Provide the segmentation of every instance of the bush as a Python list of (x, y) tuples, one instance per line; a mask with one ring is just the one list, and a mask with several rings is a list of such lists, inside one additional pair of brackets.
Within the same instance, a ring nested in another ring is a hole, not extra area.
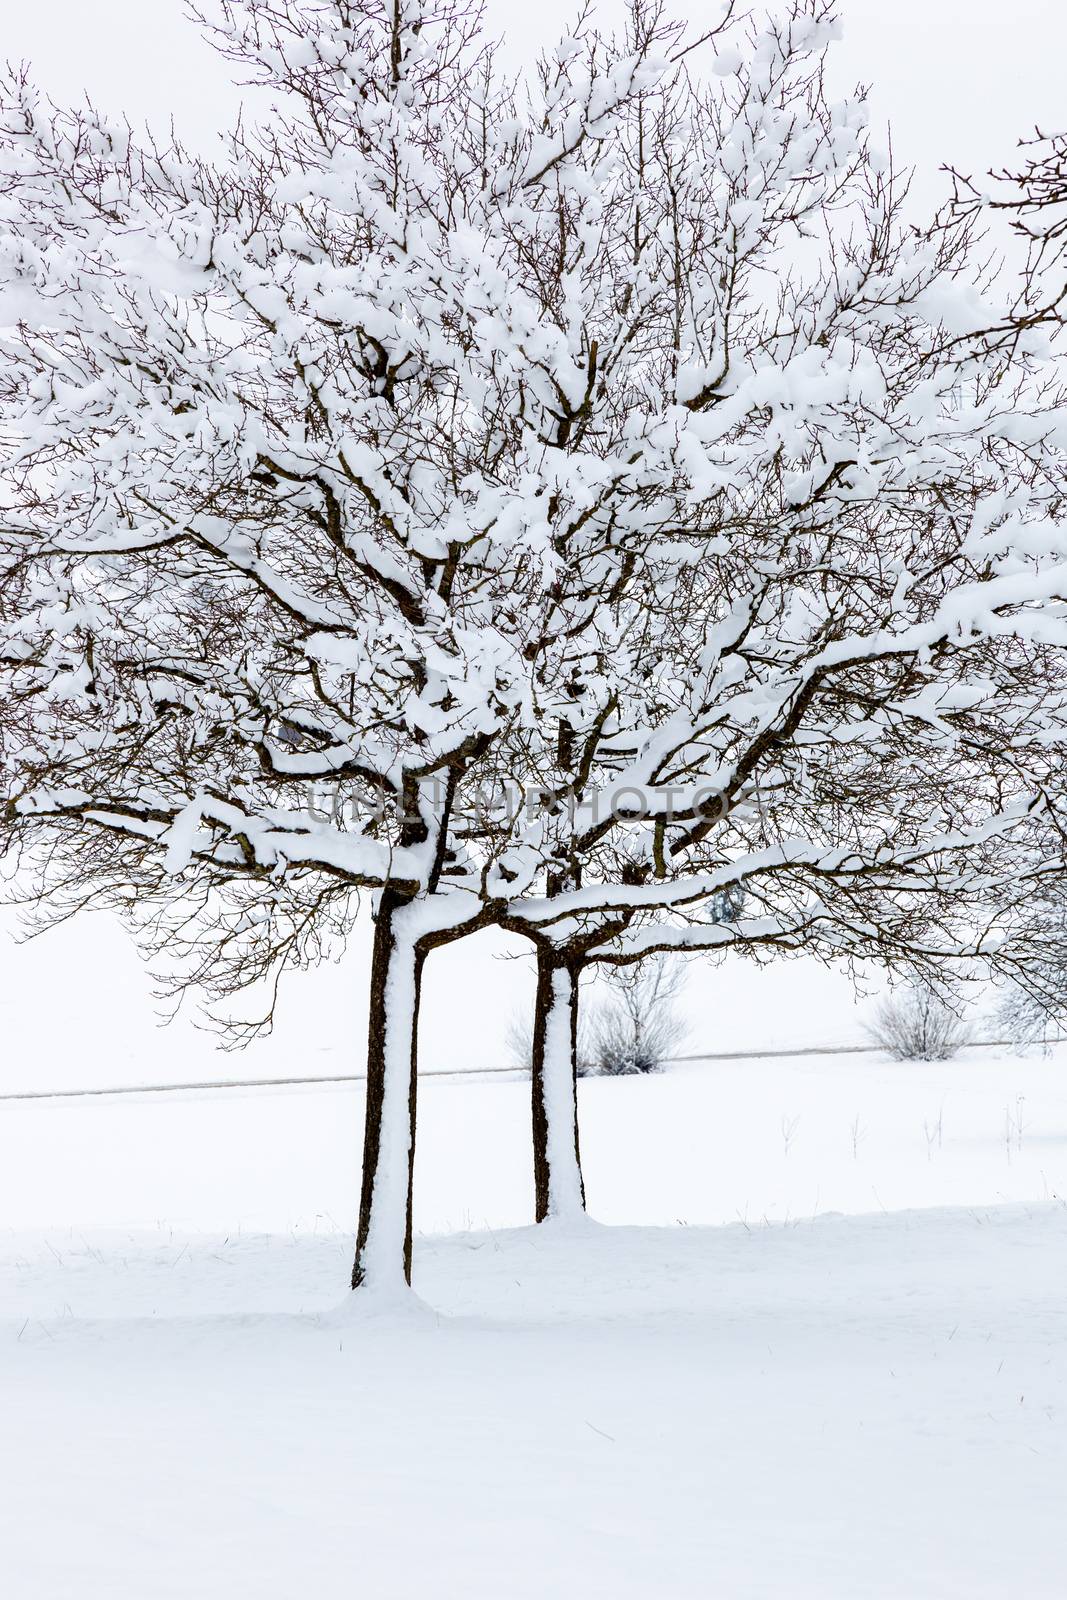
[(660, 955), (638, 964), (610, 969), (605, 979), (612, 992), (611, 999), (597, 1008), (589, 1022), (589, 1052), (594, 1071), (599, 1075), (627, 1075), (658, 1071), (683, 1039), (687, 1029), (672, 1005), (684, 984), (684, 967)]
[(949, 1059), (970, 1040), (970, 1031), (955, 1010), (928, 985), (913, 984), (886, 997), (879, 1005), (867, 1032), (896, 1061), (937, 1061)]

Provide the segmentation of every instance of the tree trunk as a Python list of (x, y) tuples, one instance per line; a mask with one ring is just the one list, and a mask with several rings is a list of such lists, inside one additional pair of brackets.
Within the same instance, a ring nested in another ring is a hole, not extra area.
[(536, 1221), (570, 1218), (584, 1214), (585, 1194), (581, 1169), (577, 1111), (577, 1040), (579, 967), (562, 960), (557, 952), (538, 946), (537, 986), (532, 1051), (532, 1114)]
[(405, 926), (406, 900), (387, 889), (382, 894), (375, 925), (370, 987), (365, 1128), (360, 1213), (352, 1287), (398, 1288), (411, 1282), (412, 1210), (417, 1079), (417, 1031), (423, 957)]

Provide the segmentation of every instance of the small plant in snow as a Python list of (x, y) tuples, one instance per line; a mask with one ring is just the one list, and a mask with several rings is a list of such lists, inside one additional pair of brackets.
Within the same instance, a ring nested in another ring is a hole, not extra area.
[(859, 1113), (857, 1113), (850, 1125), (850, 1142), (854, 1161), (858, 1158), (858, 1151), (859, 1145), (866, 1136), (866, 1130), (861, 1121)]
[(1009, 1161), (1012, 1150), (1021, 1151), (1023, 1136), (1026, 1126), (1024, 1111), (1025, 1096), (1017, 1095), (1014, 1106), (1007, 1106), (1005, 1112), (1005, 1143)]
[(941, 1150), (943, 1143), (943, 1104), (939, 1109), (937, 1120), (924, 1119), (923, 1128), (928, 1150), (928, 1160), (932, 1159), (932, 1153), (934, 1146)]
[(931, 987), (916, 983), (888, 995), (879, 1005), (867, 1030), (872, 1039), (896, 1061), (933, 1061), (949, 1059), (970, 1040), (969, 1029), (954, 1009)]

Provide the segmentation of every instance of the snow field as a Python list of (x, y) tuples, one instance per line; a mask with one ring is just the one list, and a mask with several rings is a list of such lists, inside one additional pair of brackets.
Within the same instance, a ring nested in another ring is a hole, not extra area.
[[(579, 1086), (584, 1167), (591, 1212), (606, 1224), (718, 1224), (938, 1206), (1050, 1200), (1067, 1194), (1067, 1057), (1021, 1059), (975, 1050), (945, 1064), (893, 1065), (867, 1055), (685, 1063), (653, 1078), (583, 1080)], [(364, 1089), (357, 1085), (214, 1091), (0, 1104), (0, 1216), (8, 1228), (167, 1225), (192, 1232), (353, 1230), (357, 1206)], [(529, 1084), (515, 1077), (423, 1078), (420, 1088), (415, 1194), (416, 1228), (423, 1233), (523, 1225), (532, 1219)]]

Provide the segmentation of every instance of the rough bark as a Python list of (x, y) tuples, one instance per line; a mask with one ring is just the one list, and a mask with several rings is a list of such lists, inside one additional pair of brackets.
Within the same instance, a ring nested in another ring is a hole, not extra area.
[(577, 1043), (579, 967), (545, 946), (537, 947), (537, 983), (532, 1052), (532, 1119), (536, 1221), (570, 1217), (585, 1212), (585, 1193), (581, 1167), (577, 1108)]
[(417, 1082), (417, 1030), (423, 956), (403, 930), (405, 899), (386, 889), (382, 895), (375, 925), (371, 969), (368, 1036), (366, 1104), (361, 1199), (352, 1287), (411, 1284), (412, 1214)]

